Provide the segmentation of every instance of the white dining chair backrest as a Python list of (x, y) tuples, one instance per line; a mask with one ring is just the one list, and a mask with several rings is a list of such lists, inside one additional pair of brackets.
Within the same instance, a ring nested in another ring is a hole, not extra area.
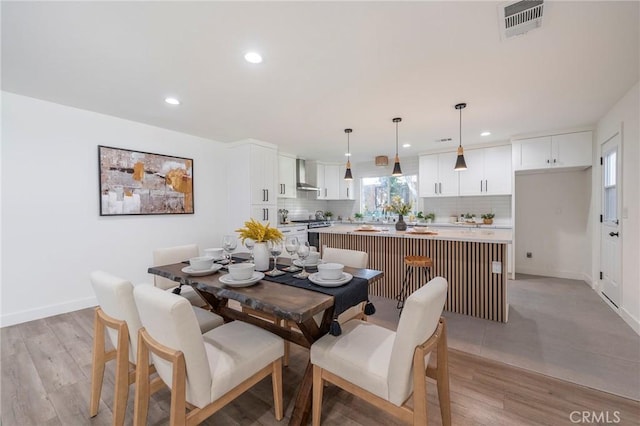
[(324, 246), (323, 249), (323, 255), (322, 260), (325, 262), (333, 262), (342, 264), (348, 267), (357, 268), (367, 268), (368, 264), (368, 253), (361, 251), (329, 247)]
[[(127, 280), (114, 276), (103, 271), (95, 271), (90, 274), (90, 279), (98, 302), (103, 311), (108, 315), (116, 319), (126, 321), (130, 338), (129, 353), (129, 360), (135, 364), (137, 352), (137, 339), (138, 331), (141, 327), (141, 323), (140, 319), (133, 295), (133, 285)], [(106, 328), (109, 337), (114, 347), (117, 347), (117, 331), (111, 328)]]
[[(177, 246), (157, 249), (153, 250), (153, 266), (158, 266), (177, 263), (199, 256), (199, 247), (195, 244)], [(154, 285), (164, 290), (165, 290), (175, 287), (177, 283), (168, 279), (155, 275), (154, 276)]]
[[(413, 357), (415, 348), (427, 340), (435, 331), (444, 306), (447, 290), (447, 281), (441, 277), (436, 277), (408, 297), (398, 325), (390, 359), (388, 377), (389, 401), (400, 406), (411, 394), (413, 390), (412, 371)], [(428, 365), (428, 355), (425, 361)]]
[[(143, 326), (152, 337), (161, 344), (173, 349), (183, 351), (186, 369), (186, 390), (187, 400), (196, 406), (201, 407), (211, 402), (211, 395), (212, 379), (203, 339), (193, 310), (189, 302), (185, 298), (149, 285), (137, 285), (134, 290), (134, 296)], [(171, 364), (152, 353), (151, 358), (159, 375), (168, 386), (172, 384), (172, 369)]]

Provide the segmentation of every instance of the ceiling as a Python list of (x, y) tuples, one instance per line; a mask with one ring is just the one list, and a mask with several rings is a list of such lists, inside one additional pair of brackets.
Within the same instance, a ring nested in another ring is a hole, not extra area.
[[(462, 138), (464, 146), (507, 140), (513, 136), (594, 125), (639, 79), (639, 2), (545, 2), (543, 27), (504, 42), (499, 38), (498, 2), (28, 2), (2, 2), (2, 89), (8, 91), (225, 142), (253, 138), (275, 143), (283, 150), (305, 158), (342, 162), (346, 148), (345, 127), (354, 128), (351, 138), (352, 162), (368, 161), (376, 155), (394, 155), (395, 145), (394, 117), (403, 117), (399, 127), (400, 144), (411, 143), (411, 149), (400, 148), (400, 157), (436, 149), (457, 147), (460, 118), (453, 105), (464, 101)], [(258, 65), (245, 62), (242, 55), (251, 49), (261, 53), (265, 61)], [(178, 97), (183, 104), (174, 107), (163, 102), (166, 96)], [(435, 143), (440, 138), (452, 138), (451, 142)], [(489, 137), (479, 136), (485, 130), (493, 132)]]

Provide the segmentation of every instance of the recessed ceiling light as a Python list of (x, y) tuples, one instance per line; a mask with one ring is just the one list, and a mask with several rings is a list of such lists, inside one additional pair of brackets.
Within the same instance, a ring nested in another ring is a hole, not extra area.
[(246, 61), (251, 62), (249, 63), (257, 64), (262, 62), (262, 56), (259, 54), (255, 52), (247, 52), (244, 57)]
[(491, 135), (491, 132), (487, 131), (485, 131), (481, 133), (481, 136), (487, 136)]
[(168, 98), (165, 98), (165, 102), (172, 105), (180, 105), (180, 101), (178, 99), (170, 97), (166, 97)]
[(407, 143), (405, 143), (401, 146), (404, 148), (407, 148), (411, 147), (411, 144)]

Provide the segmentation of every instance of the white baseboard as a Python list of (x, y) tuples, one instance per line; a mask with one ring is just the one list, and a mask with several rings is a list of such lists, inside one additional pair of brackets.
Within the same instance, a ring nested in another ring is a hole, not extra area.
[[(520, 273), (529, 275), (533, 275), (551, 277), (570, 279), (581, 280), (586, 280), (588, 276), (584, 273), (580, 272), (563, 271), (555, 270), (543, 270), (536, 268), (518, 267), (515, 273)], [(590, 276), (589, 278), (589, 284), (591, 281)]]
[(636, 333), (636, 334), (640, 335), (640, 320), (634, 317), (624, 308), (620, 308), (618, 312), (621, 317)]
[(594, 282), (592, 281), (592, 277), (590, 274), (586, 273), (582, 273), (582, 280), (586, 282), (591, 288), (594, 288)]
[(14, 313), (4, 314), (0, 317), (0, 327), (5, 327), (51, 316), (78, 310), (97, 305), (97, 299), (93, 297), (82, 299), (78, 299), (63, 303), (62, 304), (50, 305)]

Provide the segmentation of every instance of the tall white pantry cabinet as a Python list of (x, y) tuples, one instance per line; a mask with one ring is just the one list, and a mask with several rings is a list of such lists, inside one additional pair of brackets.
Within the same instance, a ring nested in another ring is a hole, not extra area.
[(277, 167), (278, 161), (277, 146), (263, 141), (250, 139), (232, 143), (228, 149), (228, 160), (226, 164), (227, 190), (227, 206), (228, 228), (230, 232), (243, 226), (244, 222), (252, 218), (264, 223), (270, 222), (273, 226), (277, 225), (278, 172)]

